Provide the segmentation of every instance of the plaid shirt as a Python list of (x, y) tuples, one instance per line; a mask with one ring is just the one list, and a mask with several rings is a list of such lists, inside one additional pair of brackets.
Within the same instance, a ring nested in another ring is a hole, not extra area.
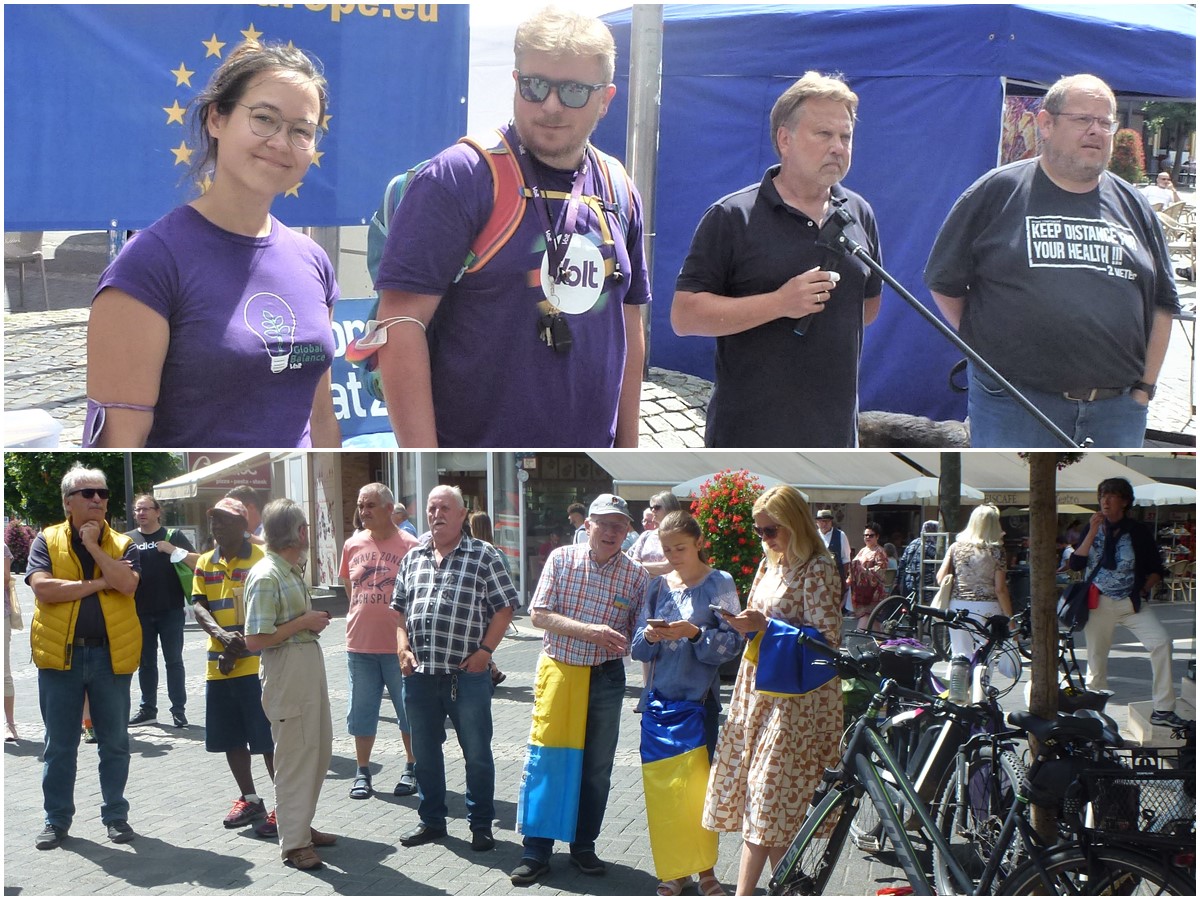
[[(246, 577), (244, 592), (246, 607), (245, 635), (274, 633), (278, 626), (297, 618), (312, 609), (310, 595), (304, 580), (303, 570), (268, 549), (263, 559), (254, 564)], [(299, 643), (317, 641), (320, 635), (307, 629), (301, 629), (285, 641)]]
[[(620, 552), (602, 566), (593, 560), (590, 544), (577, 544), (557, 548), (551, 554), (540, 577), (530, 608), (542, 608), (582, 623), (608, 625), (631, 641), (644, 602), (649, 577), (645, 570)], [(546, 631), (544, 635), (544, 651), (555, 660), (568, 665), (591, 666), (621, 657), (578, 638), (559, 635)]]
[(440, 567), (436, 561), (431, 535), (426, 535), (402, 560), (396, 579), (392, 607), (405, 616), (410, 646), (418, 662), (417, 671), (426, 674), (454, 674), (467, 657), (478, 650), (494, 614), (506, 607), (518, 607), (519, 599), (500, 553), (493, 545), (464, 535), (458, 545), (443, 558)]

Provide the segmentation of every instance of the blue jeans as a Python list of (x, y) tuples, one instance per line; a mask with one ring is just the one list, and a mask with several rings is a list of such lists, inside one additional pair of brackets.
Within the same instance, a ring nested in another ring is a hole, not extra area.
[[(618, 741), (621, 708), (625, 697), (625, 672), (623, 660), (617, 659), (592, 667), (591, 672), (576, 837), (569, 847), (572, 853), (594, 851), (596, 839), (601, 829), (610, 788), (612, 770)], [(547, 863), (553, 851), (554, 840), (549, 838), (524, 837), (522, 857)]]
[(465, 672), (449, 675), (414, 673), (403, 678), (404, 706), (409, 725), (420, 799), (418, 810), (421, 823), (434, 828), (445, 828), (447, 815), (443, 745), (446, 738), (445, 717), (450, 716), (464, 757), (466, 773), (466, 806), (470, 828), (474, 830), (491, 829), (494, 816), (494, 795), (495, 773), (491, 743), (493, 731), (491, 712), (492, 684), (490, 672), (486, 670), (473, 674)]
[(127, 819), (129, 806), (124, 794), (130, 763), (128, 728), (132, 674), (113, 675), (109, 647), (73, 647), (72, 668), (64, 671), (40, 669), (38, 673), (39, 700), (45, 731), (44, 765), (42, 782), (46, 824), (69, 830), (75, 812), (74, 791), (85, 691), (90, 703), (90, 712), (97, 740), (99, 757), (99, 779), (102, 797), (101, 818), (104, 824)]
[(353, 736), (376, 737), (384, 687), (386, 686), (397, 716), (398, 725), (401, 733), (408, 733), (409, 729), (403, 705), (403, 678), (397, 653), (364, 653), (347, 651), (348, 679), (350, 696), (347, 717), (348, 733)]
[[(1144, 446), (1148, 407), (1142, 405), (1127, 392), (1117, 397), (1089, 402), (1068, 400), (1061, 394), (1017, 386), (1020, 392), (1078, 445), (1090, 437), (1095, 448), (1123, 448)], [(1061, 442), (991, 378), (973, 365), (969, 365), (968, 409), (972, 447), (1029, 448), (1062, 448)]]
[(157, 697), (158, 681), (157, 654), (160, 641), (166, 670), (167, 692), (171, 704), (170, 712), (183, 717), (186, 704), (186, 685), (183, 654), (185, 612), (183, 606), (176, 609), (147, 614), (139, 614), (142, 631), (142, 648), (138, 678), (141, 691), (141, 709), (157, 714)]

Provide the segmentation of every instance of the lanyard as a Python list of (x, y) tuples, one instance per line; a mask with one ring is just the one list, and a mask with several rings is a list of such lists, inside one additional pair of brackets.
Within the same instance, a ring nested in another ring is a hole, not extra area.
[[(549, 200), (545, 192), (537, 186), (535, 180), (526, 173), (526, 179), (542, 224), (548, 255), (548, 269), (552, 280), (559, 284), (566, 276), (562, 270), (571, 238), (575, 230), (582, 193), (588, 167), (586, 152), (584, 160), (574, 174), (569, 198), (567, 202), (563, 232), (559, 234), (554, 231), (554, 219), (550, 214)], [(522, 143), (520, 150), (520, 158), (523, 162), (528, 152)]]

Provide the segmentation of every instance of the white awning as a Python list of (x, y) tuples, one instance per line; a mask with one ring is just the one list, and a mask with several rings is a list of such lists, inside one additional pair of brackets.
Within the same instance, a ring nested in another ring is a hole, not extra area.
[[(1017, 453), (962, 450), (962, 481), (984, 492), (988, 501), (1001, 507), (1029, 505), (1029, 466)], [(1103, 453), (1089, 452), (1081, 460), (1058, 471), (1056, 477), (1057, 502), (1095, 506), (1097, 485), (1107, 477), (1124, 477), (1135, 487), (1154, 482), (1150, 478), (1116, 461)], [(940, 456), (939, 452), (913, 451), (904, 454), (936, 475), (940, 472)]]
[(154, 496), (159, 501), (188, 499), (196, 497), (200, 488), (207, 482), (240, 469), (251, 469), (268, 462), (280, 454), (275, 454), (258, 450), (243, 452), (156, 485), (153, 489)]
[(795, 453), (783, 451), (639, 451), (601, 450), (589, 452), (589, 456), (612, 476), (615, 492), (628, 499), (642, 501), (689, 479), (727, 469), (743, 469), (793, 485), (810, 498), (810, 504), (831, 503), (857, 503), (863, 495), (887, 484), (913, 477), (920, 473), (891, 452), (866, 450)]

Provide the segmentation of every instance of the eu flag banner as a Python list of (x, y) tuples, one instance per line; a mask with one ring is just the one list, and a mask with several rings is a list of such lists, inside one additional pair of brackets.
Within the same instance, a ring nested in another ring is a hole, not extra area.
[(526, 836), (551, 838), (569, 843), (574, 840), (577, 823), (591, 671), (590, 667), (566, 665), (542, 653), (535, 678), (535, 698), (528, 752), (519, 790), (517, 818), (517, 831)]
[(703, 703), (664, 700), (652, 694), (643, 707), (640, 750), (649, 835), (656, 874), (660, 881), (668, 881), (708, 870), (716, 864), (718, 853), (718, 833), (703, 828), (701, 824), (710, 766), (705, 736)]
[(183, 113), (227, 54), (246, 38), (293, 44), (321, 60), (329, 85), (328, 131), (304, 180), (276, 202), (272, 212), (288, 225), (328, 226), (361, 224), (376, 206), (390, 176), (452, 143), (465, 132), (468, 70), (468, 7), (462, 4), (329, 5), (194, 5), (190, 4), (70, 5), (5, 5), (5, 230), (104, 229), (115, 219), (120, 229), (143, 228), (197, 193), (183, 178), (196, 151)]

